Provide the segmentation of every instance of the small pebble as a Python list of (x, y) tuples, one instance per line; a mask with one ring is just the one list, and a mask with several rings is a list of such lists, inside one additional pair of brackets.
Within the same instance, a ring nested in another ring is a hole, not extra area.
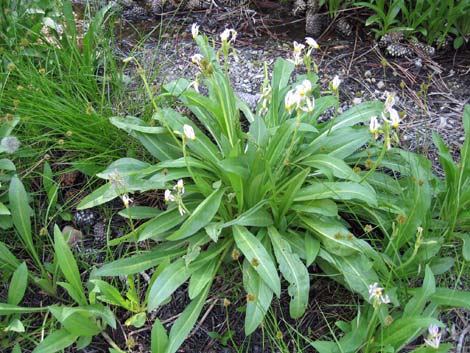
[(365, 71), (364, 76), (367, 78), (372, 76), (372, 74), (370, 70), (366, 70), (368, 71)]
[(377, 86), (380, 90), (381, 89), (385, 88), (385, 83), (383, 81), (379, 81), (377, 84)]

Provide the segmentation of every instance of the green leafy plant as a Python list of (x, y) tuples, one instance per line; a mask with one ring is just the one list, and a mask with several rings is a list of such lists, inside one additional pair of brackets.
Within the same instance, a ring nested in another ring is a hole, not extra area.
[[(193, 300), (172, 327), (163, 352), (175, 352), (193, 326), (209, 292), (214, 277), (221, 267), (243, 256), (242, 266), (243, 284), (247, 294), (245, 333), (251, 334), (262, 321), (274, 296), (281, 296), (280, 272), (289, 285), (290, 314), (294, 319), (302, 316), (307, 306), (310, 283), (308, 268), (314, 261), (329, 275), (370, 301), (370, 284), (407, 278), (424, 259), (429, 262), (431, 257), (420, 227), (426, 222), (431, 198), (429, 162), (398, 149), (387, 152), (395, 138), (393, 127), (399, 123), (391, 112), (393, 98), (384, 106), (381, 102), (364, 103), (326, 123), (317, 122), (318, 117), (328, 109), (336, 106), (337, 95), (319, 95), (316, 75), (310, 72), (291, 85), (289, 81), (295, 63), (281, 59), (276, 62), (271, 83), (265, 82), (262, 99), (255, 115), (233, 92), (226, 74), (231, 32), (223, 39), (221, 51), (215, 52), (206, 37), (194, 34), (201, 53), (193, 57), (201, 72), (193, 83), (182, 79), (168, 84), (160, 101), (176, 99), (190, 109), (194, 116), (190, 119), (169, 108), (159, 108), (155, 102), (155, 114), (150, 125), (135, 117), (113, 117), (112, 122), (138, 139), (160, 162), (154, 165), (130, 158), (119, 159), (97, 176), (110, 181), (82, 200), (80, 208), (92, 207), (121, 196), (131, 218), (134, 211), (129, 205), (129, 193), (164, 188), (168, 208), (112, 244), (128, 240), (152, 240), (158, 243), (153, 250), (107, 264), (96, 271), (95, 276), (132, 275), (157, 265), (158, 273), (148, 291), (147, 311), (163, 305), (179, 286), (189, 280), (189, 297)], [(370, 126), (375, 135), (383, 134), (385, 143), (378, 142), (371, 135), (368, 127), (359, 125), (382, 113), (391, 118), (381, 126)], [(367, 232), (353, 233), (351, 227), (356, 224), (365, 229), (368, 223), (374, 224), (383, 235), (368, 239)], [(208, 96), (203, 95), (190, 87), (198, 87), (201, 82), (207, 88)], [(390, 177), (385, 170), (400, 172), (401, 180)], [(241, 113), (248, 122), (247, 131), (240, 121)], [(381, 246), (374, 247), (367, 241), (382, 242)], [(424, 203), (420, 211), (414, 206), (416, 202)], [(220, 54), (224, 57), (224, 67), (219, 66)], [(163, 335), (162, 325), (156, 325), (159, 334)], [(135, 213), (138, 219), (140, 210), (136, 208)]]
[(376, 0), (368, 2), (357, 2), (354, 4), (365, 7), (375, 12), (366, 21), (366, 27), (374, 24), (379, 27), (371, 29), (375, 33), (376, 39), (391, 31), (405, 30), (410, 29), (405, 26), (400, 26), (400, 21), (399, 14), (402, 8), (403, 1), (401, 0), (388, 1), (382, 0)]

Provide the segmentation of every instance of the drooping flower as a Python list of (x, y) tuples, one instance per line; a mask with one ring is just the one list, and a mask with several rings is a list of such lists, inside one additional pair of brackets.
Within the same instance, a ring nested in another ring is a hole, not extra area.
[(183, 126), (183, 130), (185, 135), (187, 139), (191, 140), (195, 140), (196, 138), (194, 130), (190, 125), (184, 124)]
[(315, 103), (314, 98), (308, 98), (308, 97), (304, 99), (304, 101), (305, 105), (302, 105), (301, 108), (304, 111), (308, 113), (312, 113), (314, 111)]
[(376, 139), (378, 137), (378, 133), (381, 126), (378, 121), (377, 118), (377, 116), (372, 116), (374, 117), (371, 117), (369, 128), (370, 128), (370, 132), (375, 136)]
[(285, 109), (290, 113), (293, 109), (297, 109), (300, 105), (301, 97), (297, 91), (295, 90), (292, 90), (288, 91), (285, 97)]
[(396, 102), (395, 95), (388, 92), (387, 93), (387, 97), (385, 103), (385, 111), (390, 111), (391, 107), (392, 109), (393, 107)]
[(179, 179), (174, 187), (174, 189), (178, 191), (179, 194), (184, 194), (184, 192), (185, 192), (183, 179)]
[(235, 41), (237, 34), (237, 32), (233, 29), (228, 29), (226, 28), (220, 35), (222, 42), (227, 42), (231, 43)]
[(319, 49), (320, 47), (316, 41), (311, 37), (306, 37), (305, 40), (306, 40), (306, 44), (310, 47), (314, 49)]
[(198, 54), (194, 54), (191, 58), (191, 60), (194, 64), (199, 65), (200, 65), (201, 61), (203, 58), (203, 56), (201, 54), (197, 53)]
[(196, 39), (197, 35), (198, 37), (199, 31), (199, 25), (197, 23), (193, 23), (191, 29), (191, 31), (193, 39)]
[(394, 108), (390, 108), (389, 110), (390, 120), (388, 121), (392, 126), (393, 128), (397, 128), (399, 127), (400, 117), (398, 112)]
[(428, 328), (428, 336), (424, 340), (427, 345), (435, 349), (438, 349), (439, 347), (442, 335), (439, 331), (439, 327), (435, 324), (431, 324)]
[(175, 201), (175, 199), (174, 195), (172, 195), (171, 191), (167, 189), (166, 189), (164, 193), (164, 198), (165, 202), (170, 202)]
[(308, 80), (304, 80), (301, 84), (296, 87), (296, 90), (298, 94), (302, 97), (304, 97), (312, 91), (312, 86), (310, 81)]
[(340, 85), (341, 81), (338, 76), (337, 74), (333, 79), (331, 83), (331, 87), (333, 91), (337, 91)]
[(125, 207), (128, 208), (130, 203), (134, 202), (133, 201), (128, 195), (129, 194), (125, 194), (121, 196), (121, 199)]

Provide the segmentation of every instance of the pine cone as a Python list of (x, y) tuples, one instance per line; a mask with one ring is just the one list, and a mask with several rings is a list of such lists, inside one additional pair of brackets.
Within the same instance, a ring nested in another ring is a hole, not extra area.
[(336, 21), (336, 32), (339, 37), (351, 37), (353, 33), (352, 26), (349, 21), (346, 18), (342, 17)]
[(307, 34), (312, 36), (315, 37), (319, 37), (322, 33), (324, 30), (326, 26), (325, 20), (325, 16), (317, 13), (313, 13), (312, 11), (308, 10), (307, 12), (305, 29)]
[(386, 49), (386, 52), (391, 56), (396, 57), (400, 57), (413, 56), (414, 54), (413, 50), (402, 44), (398, 43), (393, 43), (389, 45), (388, 45)]

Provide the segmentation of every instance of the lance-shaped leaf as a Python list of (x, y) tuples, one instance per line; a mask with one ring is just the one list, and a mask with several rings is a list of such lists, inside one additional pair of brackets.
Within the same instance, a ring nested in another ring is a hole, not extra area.
[(243, 254), (263, 280), (279, 298), (280, 294), (280, 280), (273, 262), (266, 249), (256, 237), (244, 227), (236, 225), (232, 227), (233, 231), (233, 235), (237, 246), (242, 252)]
[(73, 344), (77, 340), (78, 336), (73, 335), (64, 329), (60, 329), (47, 336), (33, 351), (33, 353), (53, 353), (61, 350)]
[(224, 193), (223, 189), (216, 190), (203, 201), (191, 214), (188, 218), (181, 226), (177, 231), (167, 238), (169, 240), (174, 240), (183, 239), (188, 237), (194, 234), (209, 223), (213, 218), (217, 212), (219, 208), (222, 197)]
[(153, 310), (166, 300), (172, 293), (188, 279), (191, 274), (190, 269), (186, 265), (184, 260), (182, 258), (167, 266), (157, 278), (150, 289), (148, 303), (148, 311)]
[(245, 319), (245, 334), (248, 335), (255, 331), (264, 318), (271, 303), (273, 295), (272, 291), (260, 277), (258, 274), (245, 258), (243, 265), (243, 281), (244, 287), (247, 293), (247, 303)]
[(293, 252), (290, 245), (274, 227), (269, 227), (268, 232), (280, 270), (284, 277), (290, 284), (288, 291), (291, 298), (290, 305), (290, 314), (292, 318), (297, 318), (303, 315), (308, 304), (308, 299), (310, 286), (308, 270), (302, 262), (297, 254)]

